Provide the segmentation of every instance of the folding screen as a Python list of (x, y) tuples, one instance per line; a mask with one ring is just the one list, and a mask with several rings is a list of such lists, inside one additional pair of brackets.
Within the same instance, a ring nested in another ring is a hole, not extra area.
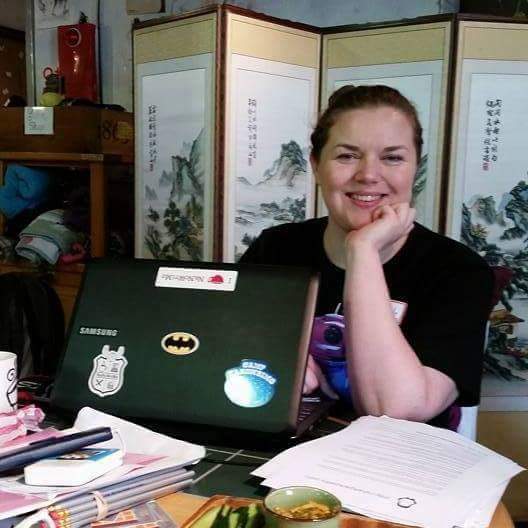
[(315, 29), (269, 18), (228, 6), (222, 6), (209, 11), (137, 25), (134, 32), (135, 100), (137, 133), (136, 188), (136, 255), (160, 258), (237, 260), (262, 229), (278, 223), (303, 220), (314, 215), (314, 184), (308, 161), (309, 136), (317, 109), (320, 37)]
[(528, 118), (528, 24), (463, 19), (459, 21), (455, 88), (447, 226), (447, 234), (462, 241), (479, 253), (492, 265), (501, 266), (503, 275), (512, 274), (511, 283), (503, 292), (501, 300), (492, 312), (482, 393), (482, 408), (488, 410), (528, 411), (528, 184), (528, 153), (526, 135), (526, 122)]

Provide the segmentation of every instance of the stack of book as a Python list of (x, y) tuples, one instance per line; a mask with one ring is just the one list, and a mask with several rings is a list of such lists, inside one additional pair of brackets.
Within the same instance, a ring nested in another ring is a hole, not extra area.
[[(30, 440), (33, 443), (77, 431), (84, 431), (88, 429), (109, 427), (118, 433), (111, 441), (97, 444), (101, 448), (120, 447), (124, 452), (123, 464), (99, 477), (81, 486), (38, 486), (25, 484), (22, 473), (0, 477), (0, 528), (13, 526), (15, 517), (26, 515), (38, 510), (38, 516), (50, 526), (73, 527), (82, 526), (116, 512), (184, 488), (192, 483), (195, 472), (184, 469), (206, 456), (204, 447), (164, 436), (121, 419), (85, 407), (79, 414), (72, 430), (60, 431), (51, 428), (18, 441), (14, 444), (0, 449), (0, 457), (8, 455), (11, 450), (18, 449)], [(33, 514), (23, 525), (31, 526), (35, 521)]]
[(181, 490), (190, 485), (193, 480), (194, 472), (183, 469), (166, 469), (130, 478), (98, 488), (96, 492), (90, 491), (82, 491), (59, 500), (46, 508), (40, 510), (24, 519), (16, 528), (29, 528), (44, 521), (50, 528), (80, 528), (124, 510)]

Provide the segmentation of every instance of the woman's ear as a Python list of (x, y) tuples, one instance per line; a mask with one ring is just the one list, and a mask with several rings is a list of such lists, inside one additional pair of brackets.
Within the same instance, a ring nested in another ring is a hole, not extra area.
[(320, 183), (318, 175), (318, 162), (312, 153), (310, 155), (310, 162), (311, 168), (315, 178), (316, 183)]

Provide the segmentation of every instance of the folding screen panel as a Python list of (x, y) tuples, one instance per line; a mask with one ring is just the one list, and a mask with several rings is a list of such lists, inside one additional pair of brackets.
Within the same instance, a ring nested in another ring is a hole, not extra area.
[(215, 70), (217, 13), (204, 15), (145, 27), (134, 31), (136, 150), (136, 257), (191, 260), (211, 260), (213, 256), (214, 224), (213, 219), (214, 174)]
[(500, 266), (504, 277), (511, 275), (511, 281), (491, 315), (488, 346), (485, 356), (485, 372), (482, 391), (482, 408), (486, 410), (528, 411), (528, 184), (528, 153), (526, 137), (526, 122), (528, 118), (528, 24), (461, 20), (459, 29), (448, 208), (447, 234), (462, 241), (479, 253), (493, 266)]
[(304, 220), (314, 215), (315, 189), (309, 162), (309, 138), (317, 110), (320, 36), (316, 33), (227, 12), (227, 35), (225, 151), (223, 256), (225, 260), (237, 260), (256, 236), (265, 228), (280, 223)]
[(314, 184), (308, 161), (309, 135), (317, 112), (320, 37), (317, 31), (228, 6), (185, 16), (138, 24), (134, 32), (135, 102), (137, 133), (136, 154), (136, 257), (236, 261), (262, 229), (280, 223), (303, 220), (314, 215)]

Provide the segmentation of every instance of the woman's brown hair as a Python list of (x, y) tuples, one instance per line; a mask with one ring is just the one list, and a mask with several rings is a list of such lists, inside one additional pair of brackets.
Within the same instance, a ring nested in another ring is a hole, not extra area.
[(328, 106), (319, 118), (316, 127), (311, 135), (312, 155), (315, 160), (319, 161), (322, 150), (328, 140), (330, 130), (342, 113), (350, 110), (388, 106), (400, 111), (408, 117), (414, 132), (414, 141), (418, 164), (420, 161), (423, 143), (422, 134), (422, 129), (415, 106), (396, 89), (383, 85), (362, 85), (358, 86), (346, 85), (334, 92), (330, 97)]

